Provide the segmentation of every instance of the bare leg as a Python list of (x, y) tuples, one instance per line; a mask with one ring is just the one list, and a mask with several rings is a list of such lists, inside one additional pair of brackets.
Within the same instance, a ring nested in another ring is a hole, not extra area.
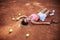
[(39, 12), (43, 12), (44, 13), (47, 9), (48, 8), (45, 8)]
[(51, 23), (49, 22), (38, 22), (31, 20), (32, 25), (33, 24), (40, 25), (42, 24), (43, 25), (49, 25)]
[(48, 15), (50, 11), (49, 9), (47, 12), (44, 13), (47, 15)]

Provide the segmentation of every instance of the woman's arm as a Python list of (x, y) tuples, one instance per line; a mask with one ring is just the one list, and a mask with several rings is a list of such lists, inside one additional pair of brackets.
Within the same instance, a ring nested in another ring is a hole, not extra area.
[(18, 17), (17, 16), (16, 21), (18, 21), (23, 18), (27, 18), (27, 16), (25, 15), (23, 15)]

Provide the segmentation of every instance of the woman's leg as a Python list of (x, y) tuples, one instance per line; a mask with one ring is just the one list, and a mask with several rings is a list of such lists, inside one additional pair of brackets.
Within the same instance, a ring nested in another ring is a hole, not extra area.
[(33, 24), (40, 25), (49, 25), (51, 23), (49, 22), (38, 22), (31, 20), (32, 25)]
[(50, 11), (49, 9), (47, 12), (44, 13), (47, 15), (48, 15)]
[(44, 8), (44, 9), (39, 12), (45, 13), (43, 12), (47, 11), (47, 8)]

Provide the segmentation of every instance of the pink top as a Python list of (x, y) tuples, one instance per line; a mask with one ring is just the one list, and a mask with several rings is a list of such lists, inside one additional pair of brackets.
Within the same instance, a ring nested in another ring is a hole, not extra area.
[(39, 17), (35, 14), (32, 14), (28, 17), (32, 20), (38, 21)]

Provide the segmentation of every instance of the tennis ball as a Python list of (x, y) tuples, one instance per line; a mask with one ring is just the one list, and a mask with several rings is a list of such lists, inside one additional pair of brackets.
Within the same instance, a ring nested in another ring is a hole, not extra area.
[(13, 32), (13, 29), (9, 29), (9, 33)]
[(26, 36), (27, 37), (29, 37), (31, 35), (27, 33)]
[(15, 21), (15, 19), (16, 18), (12, 17), (12, 20)]

